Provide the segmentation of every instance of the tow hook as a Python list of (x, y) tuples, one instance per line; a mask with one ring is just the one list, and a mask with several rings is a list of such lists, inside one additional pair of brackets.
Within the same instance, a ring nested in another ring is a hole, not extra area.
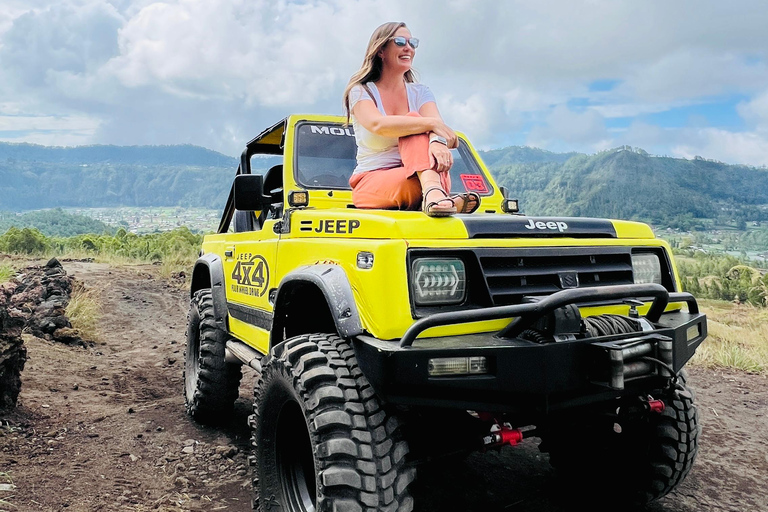
[(492, 428), (490, 433), (482, 439), (483, 448), (488, 448), (501, 447), (505, 445), (515, 446), (523, 440), (524, 434), (522, 430), (512, 428), (506, 424), (501, 426), (497, 424), (492, 427)]

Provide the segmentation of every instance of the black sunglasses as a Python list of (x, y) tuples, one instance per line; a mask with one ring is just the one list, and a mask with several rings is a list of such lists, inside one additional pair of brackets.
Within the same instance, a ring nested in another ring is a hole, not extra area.
[(419, 39), (411, 37), (412, 38), (408, 38), (401, 36), (395, 36), (390, 39), (399, 47), (404, 47), (407, 43), (414, 49), (418, 48), (419, 44)]

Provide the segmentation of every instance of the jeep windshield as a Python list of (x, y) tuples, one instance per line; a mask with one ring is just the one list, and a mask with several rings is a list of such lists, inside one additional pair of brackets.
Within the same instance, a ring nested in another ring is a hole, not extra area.
[[(335, 123), (303, 122), (297, 125), (295, 160), (295, 177), (298, 183), (306, 188), (339, 189), (351, 189), (348, 182), (356, 165), (356, 144), (352, 125), (346, 126)], [(459, 193), (473, 191), (481, 195), (490, 195), (494, 192), (465, 142), (461, 139), (459, 147), (452, 150), (454, 163), (451, 169), (451, 193)]]

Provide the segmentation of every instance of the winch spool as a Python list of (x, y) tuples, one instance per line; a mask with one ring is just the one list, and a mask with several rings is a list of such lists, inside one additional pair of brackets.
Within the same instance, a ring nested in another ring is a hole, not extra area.
[(588, 317), (582, 319), (583, 327), (586, 335), (590, 337), (595, 337), (620, 334), (627, 334), (643, 331), (642, 325), (639, 320), (625, 316), (612, 314), (605, 314)]
[(642, 320), (620, 315), (610, 314), (599, 315), (582, 318), (576, 306), (570, 305), (564, 308), (560, 308), (543, 317), (530, 328), (522, 332), (519, 337), (537, 343), (545, 343), (570, 340), (580, 338), (588, 338), (622, 334), (627, 334), (644, 331)]

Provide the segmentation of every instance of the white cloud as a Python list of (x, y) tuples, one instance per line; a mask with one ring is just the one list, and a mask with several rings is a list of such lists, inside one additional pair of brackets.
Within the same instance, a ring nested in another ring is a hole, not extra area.
[(672, 147), (671, 155), (687, 158), (698, 156), (736, 164), (742, 164), (764, 166), (768, 166), (768, 137), (752, 132), (732, 132), (715, 128), (705, 128), (688, 133), (686, 138), (691, 139)]
[(24, 88), (45, 88), (51, 73), (62, 72), (81, 75), (88, 75), (98, 71), (99, 67), (117, 52), (117, 31), (123, 20), (110, 4), (100, 1), (92, 1), (81, 5), (61, 4), (42, 10), (31, 10), (15, 18), (11, 27), (3, 33), (3, 44), (0, 50), (0, 60), (2, 77)]
[(65, 131), (75, 131), (87, 133), (92, 136), (98, 126), (99, 120), (85, 116), (40, 116), (18, 115), (15, 116), (3, 115), (0, 118), (0, 132), (13, 131), (29, 131), (42, 130)]
[[(449, 95), (440, 98), (440, 106), (441, 114), (447, 124), (462, 127), (456, 131), (464, 132), (471, 140), (486, 140), (492, 137), (494, 128), (501, 123), (499, 105), (493, 105), (493, 98), (488, 98), (476, 94), (469, 97), (463, 97), (459, 98)], [(460, 121), (459, 123), (451, 121), (453, 120)]]
[[(371, 31), (383, 21), (404, 20), (422, 42), (414, 64), (435, 93), (442, 113), (451, 126), (468, 134), (478, 146), (487, 147), (514, 139), (557, 149), (590, 151), (612, 144), (651, 145), (661, 152), (712, 151), (714, 156), (731, 154), (717, 141), (726, 140), (758, 164), (764, 135), (768, 130), (768, 95), (763, 92), (768, 81), (768, 13), (763, 0), (653, 2), (556, 0), (549, 2), (512, 1), (306, 0), (4, 0), (0, 29), (0, 114), (25, 114), (54, 124), (51, 112), (69, 119), (98, 119), (87, 129), (63, 126), (53, 129), (59, 138), (68, 128), (88, 142), (133, 144), (191, 142), (233, 154), (260, 129), (292, 112), (341, 113), (341, 94), (350, 75), (359, 67)], [(701, 103), (722, 94), (738, 94), (750, 98), (737, 108), (750, 130), (735, 134), (713, 127), (666, 130), (637, 121), (625, 131), (607, 131), (606, 118), (628, 118)], [(588, 84), (605, 78), (620, 82), (610, 91), (591, 91)], [(587, 107), (568, 109), (573, 98), (586, 98)], [(47, 137), (44, 125), (34, 125), (39, 138)]]
[(330, 4), (299, 5), (262, 0), (229, 2), (201, 0), (186, 0), (173, 3), (154, 3), (140, 10), (120, 32), (120, 55), (109, 63), (108, 68), (128, 87), (156, 84), (172, 94), (245, 101), (246, 105), (297, 106), (311, 105), (335, 92), (354, 69), (353, 58), (357, 55), (346, 42), (347, 27), (339, 26), (345, 20), (351, 25), (354, 20)]
[(768, 69), (764, 63), (751, 64), (741, 55), (709, 48), (682, 48), (663, 56), (643, 67), (633, 70), (624, 83), (616, 89), (616, 94), (628, 96), (640, 101), (652, 101), (656, 103), (677, 102), (729, 93), (749, 92), (762, 87), (768, 80)]
[(750, 101), (741, 103), (737, 106), (737, 110), (740, 115), (748, 124), (752, 128), (764, 136), (768, 136), (768, 90), (755, 97)]
[(561, 143), (588, 146), (594, 150), (604, 149), (610, 144), (603, 117), (594, 110), (587, 110), (583, 112), (574, 112), (564, 105), (557, 105), (546, 118), (545, 124), (536, 126), (529, 135), (527, 142), (531, 145), (545, 148), (562, 149), (558, 147)]

